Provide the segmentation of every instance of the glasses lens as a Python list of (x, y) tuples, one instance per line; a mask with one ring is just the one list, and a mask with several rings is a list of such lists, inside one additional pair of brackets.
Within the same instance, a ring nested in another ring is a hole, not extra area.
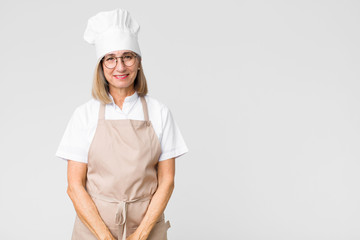
[(108, 68), (114, 68), (116, 65), (116, 58), (114, 57), (106, 57), (104, 61), (105, 66)]
[(130, 54), (125, 54), (123, 57), (124, 64), (129, 67), (133, 65), (134, 65), (135, 61), (135, 59), (136, 59), (134, 55)]

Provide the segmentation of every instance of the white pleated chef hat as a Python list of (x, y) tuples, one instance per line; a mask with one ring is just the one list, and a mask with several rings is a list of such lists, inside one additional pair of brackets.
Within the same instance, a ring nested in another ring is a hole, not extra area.
[(89, 43), (95, 45), (97, 59), (100, 61), (104, 55), (112, 51), (123, 50), (130, 50), (136, 53), (141, 56), (141, 54), (138, 42), (138, 34), (140, 27), (138, 23), (131, 17), (129, 11), (119, 8), (111, 11), (100, 12), (93, 17), (89, 18), (88, 22), (87, 27), (84, 34), (84, 39)]

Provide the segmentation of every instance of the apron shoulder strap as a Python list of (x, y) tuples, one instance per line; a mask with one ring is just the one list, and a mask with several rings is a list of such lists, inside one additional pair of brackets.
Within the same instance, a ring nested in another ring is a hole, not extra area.
[(100, 120), (104, 120), (105, 118), (105, 104), (100, 102), (100, 106), (98, 118)]
[(144, 118), (146, 122), (149, 122), (149, 118), (147, 104), (145, 99), (142, 95), (140, 98), (141, 100), (144, 114)]

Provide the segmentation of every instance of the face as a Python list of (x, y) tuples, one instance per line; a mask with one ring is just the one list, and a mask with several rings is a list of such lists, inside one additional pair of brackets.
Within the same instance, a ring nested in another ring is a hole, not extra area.
[(109, 83), (109, 89), (114, 90), (111, 88), (120, 89), (128, 88), (133, 88), (134, 81), (137, 75), (138, 69), (140, 67), (140, 63), (138, 58), (135, 59), (135, 63), (131, 66), (126, 66), (121, 59), (122, 58), (117, 58), (117, 62), (115, 67), (111, 69), (105, 65), (105, 60), (110, 60), (106, 62), (108, 62), (115, 59), (110, 57), (122, 57), (126, 56), (130, 53), (135, 55), (135, 53), (129, 50), (121, 50), (117, 51), (114, 51), (107, 54), (105, 56), (103, 59), (102, 65), (104, 73), (105, 78)]

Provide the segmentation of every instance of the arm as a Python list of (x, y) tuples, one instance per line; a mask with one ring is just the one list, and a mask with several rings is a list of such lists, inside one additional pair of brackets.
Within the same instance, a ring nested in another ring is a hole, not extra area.
[(147, 211), (141, 223), (135, 232), (126, 239), (128, 240), (133, 240), (131, 239), (142, 240), (146, 240), (155, 224), (157, 220), (164, 211), (173, 191), (174, 187), (175, 163), (175, 157), (170, 159), (161, 161), (158, 164), (158, 187), (155, 193), (152, 198)]
[(95, 204), (85, 189), (86, 176), (87, 172), (87, 164), (74, 161), (68, 160), (68, 166), (67, 170), (68, 178), (68, 184), (67, 193), (72, 201), (77, 214), (81, 220), (89, 229), (99, 240), (115, 240), (107, 227), (101, 218)]

